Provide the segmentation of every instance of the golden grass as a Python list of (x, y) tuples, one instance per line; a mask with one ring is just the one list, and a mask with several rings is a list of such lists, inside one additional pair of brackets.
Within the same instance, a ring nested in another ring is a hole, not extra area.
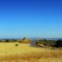
[[(17, 43), (0, 43), (0, 62), (62, 62), (62, 49), (57, 49), (47, 48), (43, 48), (31, 47), (30, 44), (25, 44), (21, 43), (23, 44)], [(18, 44), (20, 46), (15, 46), (15, 44)]]

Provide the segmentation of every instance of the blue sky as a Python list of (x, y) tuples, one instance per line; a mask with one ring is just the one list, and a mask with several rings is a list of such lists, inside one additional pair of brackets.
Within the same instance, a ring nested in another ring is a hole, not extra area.
[(0, 38), (14, 38), (29, 37), (36, 37), (47, 38), (51, 38), (62, 37), (62, 1), (60, 0), (0, 0)]

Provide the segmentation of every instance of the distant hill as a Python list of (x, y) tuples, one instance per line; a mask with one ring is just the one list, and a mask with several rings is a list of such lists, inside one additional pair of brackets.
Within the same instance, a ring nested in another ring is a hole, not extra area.
[(45, 38), (48, 40), (62, 40), (62, 38)]
[(29, 38), (32, 40), (44, 39), (49, 40), (62, 40), (62, 38)]

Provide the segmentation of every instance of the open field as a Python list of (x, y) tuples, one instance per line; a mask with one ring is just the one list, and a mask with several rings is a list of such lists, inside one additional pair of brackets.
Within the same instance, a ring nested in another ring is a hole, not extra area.
[[(0, 43), (0, 62), (62, 62), (62, 49), (57, 49), (43, 48), (31, 47), (30, 44), (23, 44), (22, 42), (22, 44), (14, 42), (15, 43)], [(15, 46), (15, 44), (18, 44), (18, 46)]]

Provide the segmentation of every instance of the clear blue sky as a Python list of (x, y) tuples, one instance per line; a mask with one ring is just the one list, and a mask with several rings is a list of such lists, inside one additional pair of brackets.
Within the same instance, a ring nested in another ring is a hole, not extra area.
[(42, 37), (46, 38), (44, 37), (49, 38), (62, 37), (62, 1), (60, 0), (0, 0), (0, 38), (14, 38), (29, 37), (40, 37), (44, 38)]

